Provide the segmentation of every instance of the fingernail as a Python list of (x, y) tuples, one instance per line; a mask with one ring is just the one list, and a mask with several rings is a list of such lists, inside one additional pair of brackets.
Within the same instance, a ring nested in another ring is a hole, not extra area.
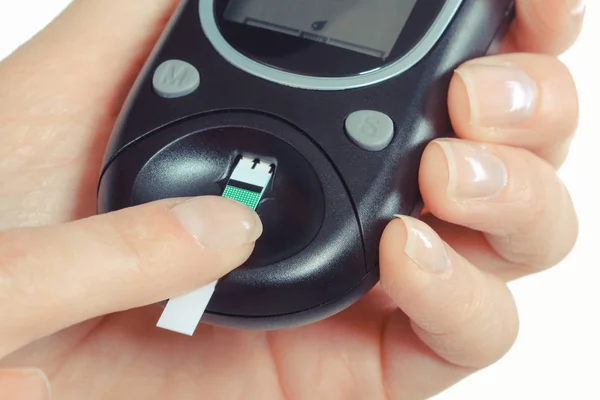
[(569, 4), (569, 7), (570, 15), (575, 17), (579, 17), (586, 12), (586, 0), (567, 0)]
[(4, 399), (19, 400), (49, 400), (51, 395), (50, 392), (50, 384), (48, 379), (44, 372), (38, 369), (15, 369), (11, 370), (0, 370), (0, 398)]
[(508, 184), (508, 174), (507, 169), (502, 160), (491, 152), (483, 145), (457, 140), (444, 140), (434, 141), (441, 148), (446, 158), (449, 173), (448, 192), (448, 198), (459, 201), (464, 200), (482, 200), (492, 198), (500, 194)]
[(515, 126), (527, 120), (532, 114), (536, 106), (538, 97), (538, 89), (536, 84), (523, 70), (512, 64), (489, 58), (485, 60), (480, 60), (467, 63), (456, 70), (456, 74), (460, 77), (464, 84), (469, 98), (471, 117), (471, 125), (486, 128), (502, 128)]
[(263, 226), (257, 213), (247, 206), (235, 201), (219, 197), (208, 196), (185, 201), (175, 206), (172, 211), (189, 234), (193, 236), (199, 244), (212, 249), (219, 249), (232, 248), (255, 242), (262, 234)]
[(451, 266), (450, 260), (446, 246), (440, 238), (430, 227), (423, 223), (414, 221), (413, 219), (402, 216), (396, 216), (404, 222), (407, 230), (407, 238), (405, 246), (405, 254), (419, 266), (425, 272), (437, 274), (445, 272), (449, 270)]

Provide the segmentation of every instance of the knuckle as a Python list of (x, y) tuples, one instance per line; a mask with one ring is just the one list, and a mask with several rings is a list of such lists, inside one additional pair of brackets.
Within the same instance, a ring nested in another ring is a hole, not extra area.
[[(533, 173), (529, 174), (529, 179), (523, 180), (515, 192), (514, 201), (518, 215), (518, 224), (515, 225), (515, 233), (528, 236), (532, 234), (536, 234), (541, 221), (544, 221), (549, 214), (549, 196), (546, 183), (548, 179), (548, 172), (546, 167), (537, 174)], [(539, 171), (541, 163), (537, 157), (529, 153), (523, 168), (532, 171)]]
[(536, 175), (532, 174), (530, 179), (521, 182), (513, 190), (510, 213), (514, 215), (512, 224), (507, 224), (492, 235), (485, 235), (489, 243), (502, 257), (519, 268), (530, 273), (545, 270), (555, 265), (571, 251), (575, 243), (578, 230), (573, 205), (567, 189), (557, 176), (555, 171), (549, 172), (550, 166), (540, 171), (539, 165), (536, 161), (535, 165), (529, 165), (531, 170), (540, 172)]
[(107, 218), (107, 229), (111, 232), (111, 236), (115, 238), (114, 248), (119, 258), (120, 263), (127, 273), (120, 274), (121, 278), (134, 281), (143, 282), (150, 272), (150, 267), (152, 256), (148, 253), (157, 251), (155, 247), (145, 245), (152, 240), (150, 240), (149, 224), (140, 224), (136, 217), (129, 218), (125, 213), (116, 218)]
[(30, 295), (35, 294), (40, 283), (39, 276), (39, 270), (37, 274), (33, 271), (38, 269), (34, 265), (40, 263), (35, 254), (32, 254), (25, 236), (19, 233), (0, 233), (0, 299), (11, 302), (19, 298), (25, 298)]
[(119, 274), (120, 277), (138, 285), (144, 282), (152, 282), (151, 277), (160, 275), (163, 270), (171, 267), (180, 258), (173, 255), (186, 255), (186, 248), (179, 239), (173, 219), (169, 213), (160, 207), (149, 206), (138, 210), (134, 213), (121, 213), (118, 217), (106, 219), (107, 223), (105, 228), (108, 232), (102, 233), (105, 237), (109, 235), (114, 238), (114, 242), (109, 245), (118, 256), (123, 268), (127, 270), (126, 273)]
[(514, 250), (516, 254), (512, 254), (513, 261), (521, 262), (526, 261), (531, 261), (537, 259), (538, 255), (531, 253), (535, 252), (535, 247), (519, 245), (526, 239), (529, 241), (535, 241), (545, 236), (547, 232), (540, 228), (544, 225), (543, 223), (550, 215), (545, 197), (540, 195), (539, 191), (531, 185), (526, 188), (519, 194), (520, 200), (517, 204), (518, 212), (517, 223), (510, 228), (506, 235), (506, 240), (511, 244), (507, 248)]
[[(500, 360), (512, 347), (517, 339), (519, 328), (518, 315), (514, 300), (506, 287), (492, 287), (488, 284), (479, 286), (479, 289), (473, 288), (469, 294), (465, 296), (464, 301), (455, 310), (452, 323), (450, 329), (434, 334), (428, 333), (426, 337), (421, 336), (427, 344), (434, 348), (437, 354), (448, 361), (461, 367), (479, 369), (484, 368)], [(504, 285), (499, 282), (493, 285)], [(485, 287), (489, 288), (487, 290), (481, 289)]]
[(558, 180), (559, 184), (559, 193), (556, 197), (557, 199), (558, 209), (556, 213), (560, 217), (556, 218), (550, 217), (553, 222), (549, 229), (550, 241), (557, 244), (551, 247), (547, 257), (545, 266), (548, 268), (555, 266), (568, 256), (573, 250), (577, 242), (579, 235), (579, 222), (575, 207), (568, 189), (562, 181)]
[(481, 368), (486, 367), (496, 362), (505, 356), (513, 346), (517, 339), (519, 330), (519, 322), (517, 310), (511, 295), (509, 299), (505, 299), (501, 302), (495, 302), (482, 313), (478, 320), (474, 320), (470, 328), (471, 333), (474, 337), (466, 339), (474, 344), (472, 351), (476, 355), (472, 366)]

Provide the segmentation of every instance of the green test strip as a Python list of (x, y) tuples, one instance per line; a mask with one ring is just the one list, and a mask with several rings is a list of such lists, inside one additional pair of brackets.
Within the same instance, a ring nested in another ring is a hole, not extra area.
[(247, 157), (242, 157), (236, 166), (227, 184), (222, 196), (237, 201), (246, 205), (254, 210), (256, 209), (273, 174), (273, 168), (271, 164)]
[(245, 189), (243, 189), (228, 185), (225, 190), (222, 196), (226, 197), (244, 204), (251, 208), (255, 210), (261, 198), (261, 194), (256, 192)]

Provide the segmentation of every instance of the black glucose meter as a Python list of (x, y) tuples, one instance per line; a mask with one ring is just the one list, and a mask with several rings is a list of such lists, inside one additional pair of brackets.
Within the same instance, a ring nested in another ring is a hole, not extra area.
[(138, 79), (126, 103), (109, 144), (99, 185), (99, 213), (104, 213), (161, 199), (225, 194), (254, 207), (264, 223), (264, 233), (247, 263), (220, 280), (203, 317), (209, 324), (248, 329), (278, 329), (306, 324), (332, 316), (355, 302), (378, 283), (378, 247), (383, 230), (395, 214), (418, 214), (420, 201), (418, 172), (421, 155), (428, 142), (451, 132), (447, 108), (447, 92), (453, 69), (467, 60), (489, 54), (506, 33), (514, 15), (514, 0), (185, 0), (181, 4)]

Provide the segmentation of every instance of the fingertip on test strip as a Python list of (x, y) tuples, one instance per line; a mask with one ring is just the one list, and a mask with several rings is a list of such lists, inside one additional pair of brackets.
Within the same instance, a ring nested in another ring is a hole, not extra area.
[[(158, 322), (157, 327), (185, 335), (192, 336), (197, 328), (215, 291), (218, 282), (214, 282), (189, 293), (173, 298), (168, 301)], [(256, 209), (273, 175), (273, 165), (250, 157), (242, 157), (232, 172), (222, 196), (229, 198), (244, 204), (252, 209)]]

